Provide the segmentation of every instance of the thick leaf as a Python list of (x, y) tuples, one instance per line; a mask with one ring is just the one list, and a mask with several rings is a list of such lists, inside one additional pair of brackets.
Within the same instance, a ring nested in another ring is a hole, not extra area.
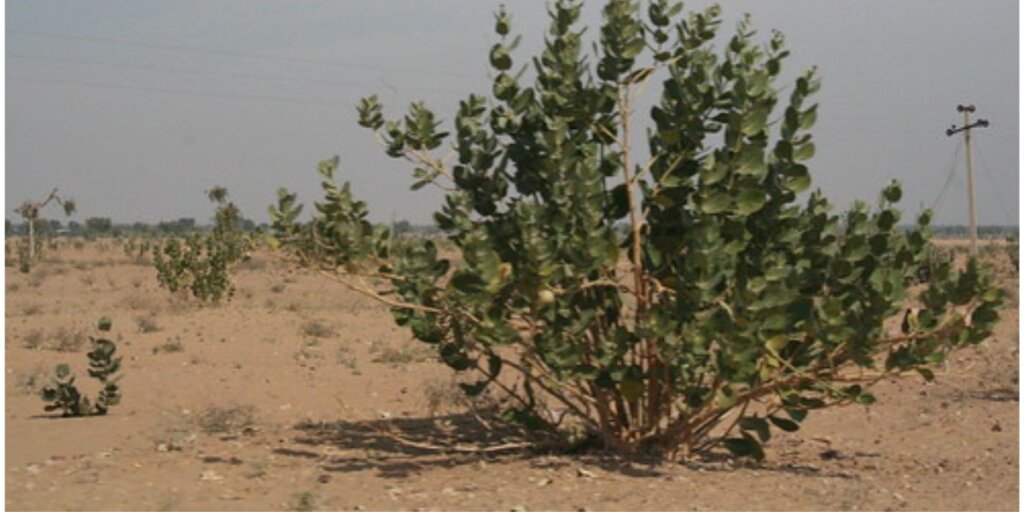
[(729, 194), (723, 191), (713, 191), (704, 197), (701, 206), (701, 211), (706, 214), (714, 214), (726, 211), (730, 206), (731, 202), (731, 198)]
[(741, 214), (748, 215), (761, 209), (767, 201), (767, 197), (763, 189), (759, 188), (749, 187), (741, 189), (736, 199), (737, 203), (737, 211)]

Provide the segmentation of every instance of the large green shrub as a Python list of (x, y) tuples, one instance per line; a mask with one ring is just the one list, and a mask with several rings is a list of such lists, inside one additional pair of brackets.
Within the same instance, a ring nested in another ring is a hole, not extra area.
[[(514, 71), (509, 16), (502, 10), (495, 18), (499, 41), (489, 50), (494, 76), (492, 98), (472, 95), (460, 103), (450, 135), (426, 106), (415, 102), (402, 120), (387, 120), (375, 96), (359, 103), (359, 123), (373, 131), (389, 156), (410, 161), (416, 188), (436, 185), (447, 192), (435, 222), (459, 250), (455, 258), (442, 257), (431, 242), (409, 240), (395, 246), (366, 220), (366, 206), (333, 181), (337, 158), (320, 164), (325, 197), (309, 222), (299, 224), (296, 196), (283, 190), (271, 211), (274, 233), (281, 246), (352, 288), (390, 304), (396, 321), (436, 348), (440, 360), (458, 372), (476, 373), (480, 380), (463, 386), (471, 396), (493, 386), (506, 401), (505, 419), (566, 439), (590, 439), (616, 451), (690, 455), (722, 444), (735, 454), (759, 457), (773, 429), (796, 431), (809, 410), (852, 403), (871, 404), (870, 386), (888, 376), (915, 370), (928, 379), (950, 351), (986, 340), (997, 320), (1001, 295), (974, 259), (959, 273), (948, 263), (929, 260), (928, 211), (909, 229), (900, 228), (899, 184), (885, 186), (875, 208), (859, 202), (846, 214), (834, 215), (822, 193), (808, 191), (817, 105), (808, 101), (820, 84), (814, 69), (797, 77), (783, 102), (775, 85), (788, 52), (777, 31), (762, 46), (745, 18), (720, 52), (712, 44), (720, 25), (718, 7), (681, 16), (681, 6), (662, 0), (647, 5), (643, 16), (636, 1), (609, 1), (593, 55), (586, 55), (579, 3), (559, 1), (550, 9), (551, 23), (542, 53), (526, 63), (529, 74)], [(646, 151), (636, 149), (638, 95), (658, 90), (645, 135)], [(928, 283), (915, 286), (922, 264), (930, 264)], [(449, 158), (435, 155), (450, 140)]]

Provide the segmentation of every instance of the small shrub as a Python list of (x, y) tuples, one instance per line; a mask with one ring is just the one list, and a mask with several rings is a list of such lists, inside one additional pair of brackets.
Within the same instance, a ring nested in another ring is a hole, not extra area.
[(232, 407), (211, 407), (196, 415), (195, 421), (198, 428), (203, 432), (209, 434), (225, 434), (238, 433), (252, 428), (255, 424), (255, 408), (251, 406), (234, 406)]
[(44, 336), (42, 331), (38, 329), (35, 329), (26, 334), (23, 339), (23, 346), (26, 348), (33, 349), (40, 348), (44, 340)]
[(24, 306), (23, 313), (26, 316), (32, 316), (41, 313), (43, 309), (41, 305), (37, 304), (32, 304)]
[(370, 352), (375, 354), (372, 360), (374, 362), (396, 366), (427, 361), (434, 357), (434, 352), (427, 347), (417, 346), (406, 344), (400, 348), (396, 348), (384, 345), (380, 343), (376, 343), (371, 346)]
[(46, 370), (41, 367), (37, 367), (36, 370), (30, 373), (19, 373), (16, 383), (16, 387), (22, 394), (29, 395), (38, 395), (46, 385), (50, 377)]
[(311, 339), (304, 342), (300, 349), (296, 352), (294, 356), (296, 360), (315, 360), (323, 358), (323, 354), (319, 351), (320, 341), (319, 339)]
[[(39, 270), (38, 272), (32, 273), (27, 282), (28, 286), (32, 288), (39, 288), (45, 281), (49, 274), (43, 270)], [(27, 272), (25, 269), (23, 272)]]
[(282, 293), (285, 289), (286, 288), (285, 284), (281, 283), (276, 283), (278, 284), (275, 284), (270, 287), (270, 291), (274, 293)]
[(84, 330), (61, 326), (51, 333), (50, 338), (44, 348), (61, 352), (78, 352), (90, 338)]
[(315, 493), (308, 491), (293, 494), (288, 504), (288, 510), (299, 512), (312, 512), (318, 508), (318, 499)]
[(304, 335), (316, 338), (328, 338), (334, 336), (336, 333), (333, 327), (325, 323), (314, 320), (304, 323), (301, 330)]
[(152, 348), (152, 354), (169, 353), (176, 353), (183, 352), (185, 348), (180, 340), (168, 340)]
[(12, 283), (7, 285), (7, 290), (9, 293), (13, 293), (18, 291), (20, 289), (20, 285), (17, 283)]
[(141, 315), (136, 317), (136, 323), (141, 333), (151, 333), (161, 330), (153, 314), (148, 315)]
[(357, 360), (352, 353), (351, 349), (348, 345), (342, 344), (338, 348), (335, 354), (336, 361), (341, 365), (351, 370), (354, 374), (358, 374), (357, 364)]
[[(122, 376), (115, 376), (120, 369), (121, 357), (114, 357), (117, 345), (110, 339), (90, 337), (94, 349), (88, 353), (89, 365), (88, 375), (99, 381), (103, 387), (94, 401), (90, 401), (88, 397), (82, 394), (75, 385), (75, 377), (71, 374), (70, 367), (66, 364), (58, 364), (50, 384), (41, 390), (41, 398), (48, 403), (44, 408), (46, 412), (60, 410), (63, 416), (105, 415), (109, 408), (120, 403), (122, 395), (118, 383)], [(110, 330), (111, 322), (103, 317), (98, 324), (98, 330), (104, 333)]]

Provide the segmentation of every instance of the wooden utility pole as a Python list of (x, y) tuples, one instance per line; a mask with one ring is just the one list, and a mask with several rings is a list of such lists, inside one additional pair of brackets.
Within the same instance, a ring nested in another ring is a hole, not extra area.
[(947, 136), (951, 136), (962, 131), (964, 134), (967, 157), (968, 191), (969, 225), (969, 233), (971, 241), (971, 252), (972, 256), (977, 256), (977, 216), (976, 212), (974, 183), (973, 162), (971, 146), (971, 129), (977, 127), (987, 127), (989, 124), (988, 120), (980, 119), (973, 124), (970, 121), (970, 114), (975, 112), (975, 107), (972, 103), (971, 105), (957, 105), (957, 111), (963, 113), (964, 119), (964, 124), (960, 127), (953, 126), (946, 131)]

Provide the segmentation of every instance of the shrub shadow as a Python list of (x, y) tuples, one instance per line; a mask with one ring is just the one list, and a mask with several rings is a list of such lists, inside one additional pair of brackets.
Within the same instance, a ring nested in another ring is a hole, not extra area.
[[(746, 469), (782, 473), (804, 477), (858, 479), (858, 475), (819, 466), (770, 461), (759, 463), (741, 461), (727, 454), (715, 451), (704, 455), (700, 461), (680, 462), (653, 456), (627, 457), (596, 449), (573, 454), (535, 448), (529, 448), (492, 452), (469, 452), (456, 449), (475, 447), (487, 449), (527, 441), (518, 431), (496, 425), (494, 429), (486, 429), (471, 414), (455, 414), (428, 418), (403, 418), (380, 420), (316, 422), (299, 423), (293, 427), (299, 434), (290, 440), (298, 447), (281, 447), (273, 450), (274, 454), (315, 461), (323, 471), (349, 473), (375, 470), (383, 478), (403, 478), (434, 468), (451, 468), (473, 464), (524, 461), (534, 468), (565, 469), (572, 467), (593, 467), (632, 478), (665, 478), (682, 466), (692, 470), (715, 472), (732, 472)], [(411, 446), (408, 442), (441, 447), (452, 447), (447, 450)]]
[[(420, 471), (434, 467), (448, 468), (485, 461), (534, 457), (537, 452), (520, 449), (490, 453), (470, 452), (471, 447), (490, 448), (525, 441), (518, 432), (498, 427), (488, 430), (470, 414), (440, 416), (429, 418), (405, 418), (363, 421), (303, 422), (293, 428), (300, 433), (291, 441), (310, 450), (280, 448), (273, 450), (275, 454), (319, 460), (322, 470), (332, 472), (353, 472), (376, 470), (385, 478), (403, 478)], [(348, 453), (333, 455), (320, 455), (318, 448), (327, 446)], [(414, 446), (398, 441), (398, 437), (409, 443), (417, 443), (439, 449)]]

